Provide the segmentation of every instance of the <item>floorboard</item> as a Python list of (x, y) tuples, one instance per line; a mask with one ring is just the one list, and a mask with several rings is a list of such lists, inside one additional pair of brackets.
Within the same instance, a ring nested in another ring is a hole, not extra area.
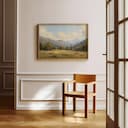
[(80, 111), (78, 111), (75, 113), (74, 113), (71, 111), (66, 111), (66, 115), (64, 116), (63, 117), (61, 111), (24, 111), (5, 110), (0, 110), (0, 128), (105, 128), (105, 122), (106, 118), (105, 115), (105, 111), (97, 111), (96, 114), (89, 112), (88, 117), (87, 119), (84, 118), (84, 114)]

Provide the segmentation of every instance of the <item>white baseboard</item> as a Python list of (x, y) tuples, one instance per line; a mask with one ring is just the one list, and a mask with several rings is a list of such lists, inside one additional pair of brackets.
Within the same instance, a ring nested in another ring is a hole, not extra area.
[[(16, 110), (62, 110), (62, 103), (54, 102), (55, 103), (49, 102), (50, 103), (43, 102), (45, 103), (35, 103), (25, 104), (21, 104), (17, 105)], [(96, 101), (96, 110), (106, 110), (106, 105), (105, 100), (98, 100), (100, 101)], [(83, 103), (85, 102), (81, 101), (77, 101), (76, 107), (77, 105), (77, 110), (82, 110), (84, 109), (84, 105)], [(66, 105), (66, 109), (68, 110), (72, 110), (72, 103), (67, 103)], [(89, 110), (93, 109), (92, 108), (92, 101), (90, 101), (88, 107)]]

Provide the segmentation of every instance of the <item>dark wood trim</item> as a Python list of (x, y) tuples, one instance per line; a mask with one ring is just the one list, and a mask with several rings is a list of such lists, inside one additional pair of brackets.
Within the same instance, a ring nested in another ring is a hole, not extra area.
[(115, 93), (115, 91), (109, 88), (107, 88), (107, 91), (109, 91), (113, 93)]
[(2, 68), (8, 69), (12, 69), (16, 67), (14, 66), (1, 66), (0, 64), (0, 69), (4, 69)]
[(3, 71), (2, 74), (3, 78), (3, 82), (2, 86), (4, 90), (14, 90), (14, 87), (6, 87), (6, 75), (8, 74), (12, 74), (14, 77), (14, 71), (13, 70), (11, 71)]
[(101, 54), (104, 56), (105, 56), (108, 54), (106, 53)]
[(3, 42), (2, 49), (2, 59), (4, 63), (5, 61), (4, 62), (5, 58), (5, 0), (2, 0), (3, 4), (2, 2), (3, 6), (2, 5), (3, 9), (2, 7), (3, 11), (3, 19), (2, 28), (3, 34), (2, 32), (3, 37), (3, 41), (2, 44)]
[(111, 34), (114, 34), (115, 31), (109, 31), (111, 32), (107, 32), (107, 36)]
[(85, 96), (81, 95), (75, 95), (67, 94), (63, 94), (66, 96), (71, 97), (75, 98), (73, 97), (81, 98), (85, 98)]
[(107, 3), (107, 5), (113, 0), (109, 0), (105, 3)]
[(107, 114), (106, 119), (106, 128), (116, 128), (114, 126), (114, 122)]
[[(2, 76), (0, 80), (1, 86), (2, 88), (0, 92), (0, 100), (5, 99), (5, 100), (1, 102), (0, 107), (4, 105), (5, 109), (7, 106), (8, 108), (10, 107), (14, 109), (15, 109), (16, 103), (15, 105), (16, 99), (15, 100), (16, 96), (15, 98), (16, 90), (15, 92), (16, 82), (16, 50), (17, 32), (17, 0), (7, 1), (9, 0), (1, 0), (1, 10), (0, 8), (1, 14), (1, 19), (0, 19), (2, 24), (1, 25), (1, 33), (0, 37), (2, 38), (0, 44), (1, 42), (1, 49), (0, 47), (1, 52), (0, 64), (0, 74), (2, 74)], [(9, 49), (11, 51), (9, 52), (8, 53), (8, 48), (7, 46), (8, 44), (13, 46)], [(13, 78), (14, 76), (14, 80)], [(3, 88), (2, 86), (3, 84)], [(13, 84), (14, 86), (12, 86)], [(14, 87), (14, 89), (12, 88)], [(11, 39), (13, 40), (10, 40)]]
[(16, 71), (17, 67), (16, 69), (17, 57), (17, 0), (15, 0), (15, 27), (14, 25), (15, 29), (15, 32), (14, 36), (15, 34), (15, 39), (14, 52), (14, 61), (15, 59), (14, 63), (15, 61), (14, 65), (15, 69), (14, 67), (14, 110), (16, 110), (16, 97), (17, 99), (16, 94), (16, 82), (17, 84), (16, 75)]
[(115, 62), (113, 61), (107, 61), (107, 64), (112, 63), (110, 64), (115, 64)]
[(115, 42), (115, 68), (114, 75), (115, 73), (114, 80), (114, 89), (115, 93), (114, 98), (114, 119), (115, 125), (114, 123), (115, 126), (113, 127), (118, 128), (118, 123), (119, 125), (118, 118), (119, 114), (118, 113), (118, 72), (119, 74), (118, 67), (118, 1), (116, 0), (114, 0), (114, 17), (115, 15), (114, 22), (115, 36), (114, 40)]
[(14, 108), (14, 97), (11, 95), (0, 95), (0, 100), (1, 106), (0, 104), (0, 109), (4, 109), (13, 110)]
[[(3, 24), (3, 28), (2, 29), (3, 30), (3, 46), (2, 47), (4, 48), (2, 49), (2, 59), (3, 61), (2, 61), (3, 63), (16, 63), (16, 61), (13, 59), (12, 60), (8, 60), (6, 59), (6, 52), (5, 52), (5, 49), (6, 49), (5, 43), (6, 44), (6, 0), (1, 1), (3, 2), (3, 23), (2, 24)], [(15, 7), (18, 8), (15, 6), (16, 0), (13, 0), (13, 2)], [(15, 13), (15, 11), (18, 11), (14, 8), (14, 13)], [(15, 22), (15, 20), (17, 20), (17, 19), (14, 19), (14, 22)], [(14, 14), (16, 18), (16, 15)], [(16, 36), (14, 38), (16, 38)], [(14, 33), (14, 34), (16, 34)], [(15, 23), (14, 23), (15, 24)]]
[(118, 94), (118, 98), (119, 97), (123, 99), (128, 102), (128, 99), (123, 96), (122, 96)]
[(118, 61), (124, 61), (122, 62), (127, 61), (128, 61), (128, 59), (126, 58), (120, 58), (122, 59), (118, 59)]
[(125, 19), (119, 21), (118, 23), (120, 24), (124, 23), (128, 21), (128, 16), (127, 18), (123, 18)]
[(124, 100), (128, 102), (128, 99), (125, 98)]

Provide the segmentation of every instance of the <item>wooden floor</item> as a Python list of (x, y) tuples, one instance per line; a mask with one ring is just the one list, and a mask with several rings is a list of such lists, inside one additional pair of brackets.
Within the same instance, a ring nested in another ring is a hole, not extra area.
[(63, 117), (61, 111), (20, 111), (4, 110), (0, 110), (0, 128), (105, 128), (105, 111), (97, 111), (96, 114), (94, 114), (90, 112), (87, 119), (85, 119), (83, 113), (79, 112), (74, 113), (71, 111), (66, 111), (66, 115), (64, 116)]

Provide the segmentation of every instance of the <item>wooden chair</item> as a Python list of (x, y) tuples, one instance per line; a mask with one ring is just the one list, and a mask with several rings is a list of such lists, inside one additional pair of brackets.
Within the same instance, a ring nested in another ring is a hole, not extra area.
[[(91, 96), (93, 97), (93, 113), (95, 113), (96, 109), (96, 75), (92, 75), (88, 74), (90, 75), (82, 74), (74, 74), (74, 80), (72, 81), (67, 81), (63, 82), (63, 90), (62, 88), (63, 93), (62, 106), (62, 112), (63, 116), (65, 114), (66, 104), (66, 97), (73, 97), (73, 111), (77, 110), (76, 109), (76, 98), (84, 98), (85, 105), (84, 109), (86, 110), (84, 110), (85, 114), (85, 118), (87, 118), (88, 108), (88, 97)], [(79, 91), (78, 92), (76, 87), (78, 86), (78, 83), (83, 83), (84, 85), (84, 90), (83, 92)], [(90, 86), (93, 85), (93, 90), (92, 92), (88, 92), (88, 86)], [(73, 90), (71, 91), (68, 90), (68, 87), (72, 85), (73, 86)]]

